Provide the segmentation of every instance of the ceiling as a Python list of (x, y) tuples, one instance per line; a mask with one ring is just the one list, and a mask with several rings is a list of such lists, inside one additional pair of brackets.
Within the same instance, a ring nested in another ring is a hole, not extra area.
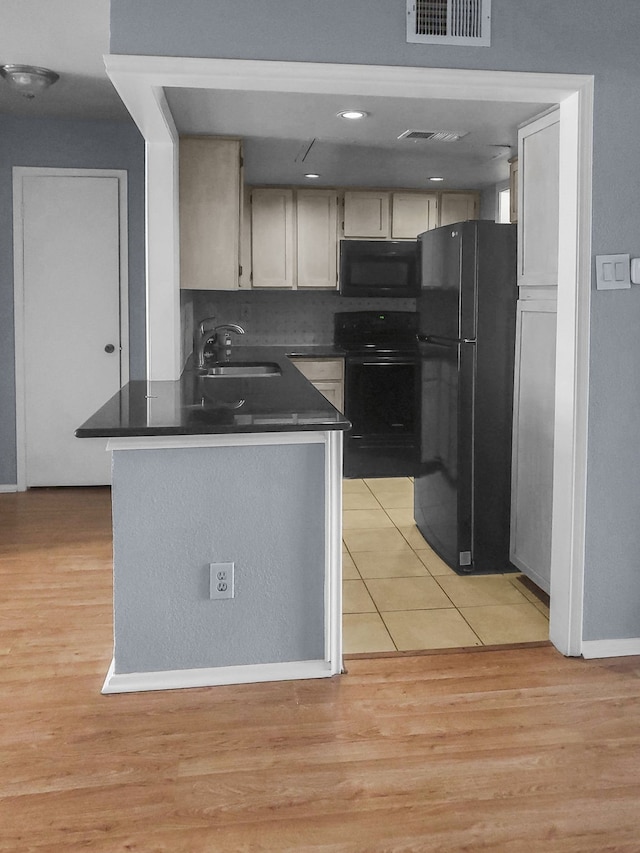
[[(245, 178), (248, 184), (304, 184), (307, 171), (321, 173), (316, 185), (463, 188), (475, 189), (507, 178), (509, 157), (516, 153), (517, 126), (547, 108), (547, 104), (456, 101), (362, 96), (347, 103), (339, 96), (173, 89), (167, 89), (167, 98), (180, 133), (241, 136), (245, 141)], [(109, 51), (109, 0), (2, 0), (2, 23), (0, 27), (0, 63), (32, 64), (51, 68), (60, 75), (59, 82), (33, 100), (26, 100), (0, 80), (0, 113), (23, 116), (126, 120), (130, 117), (105, 72), (103, 58)], [(462, 131), (468, 134), (457, 142), (443, 143), (401, 140), (397, 137), (407, 129)], [(337, 118), (338, 111), (355, 106), (369, 113), (367, 118), (356, 123)], [(446, 179), (438, 185), (428, 182), (434, 175)]]
[[(445, 177), (440, 187), (475, 188), (508, 178), (508, 159), (517, 153), (517, 126), (545, 109), (546, 104), (433, 100), (363, 96), (347, 100), (339, 95), (217, 91), (186, 89), (166, 89), (167, 99), (180, 134), (210, 134), (240, 136), (244, 141), (246, 183), (305, 183), (305, 172), (320, 173), (320, 183), (348, 186), (434, 187), (428, 179), (433, 176)], [(456, 142), (397, 139), (409, 129), (424, 131), (457, 131), (467, 134)], [(357, 108), (368, 113), (366, 118), (356, 121), (341, 119), (337, 113), (348, 108)]]
[(103, 56), (109, 52), (110, 25), (109, 20), (110, 0), (1, 0), (0, 27), (0, 64), (29, 64), (50, 68), (60, 75), (59, 82), (31, 101), (12, 91), (5, 82), (0, 79), (0, 113), (22, 116), (55, 117), (97, 119), (126, 119), (128, 114), (105, 72)]

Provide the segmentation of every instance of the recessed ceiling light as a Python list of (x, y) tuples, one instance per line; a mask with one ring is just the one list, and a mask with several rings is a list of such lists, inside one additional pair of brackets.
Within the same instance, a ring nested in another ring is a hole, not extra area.
[(320, 174), (316, 173), (306, 173), (303, 177), (310, 179), (317, 179), (321, 177)]
[(444, 178), (439, 176), (433, 176), (428, 178), (430, 179), (428, 180), (435, 182), (439, 182), (444, 181)]
[(338, 113), (338, 116), (347, 119), (351, 120), (355, 120), (364, 118), (368, 116), (367, 112), (360, 110), (352, 109), (348, 109), (350, 110), (345, 110)]

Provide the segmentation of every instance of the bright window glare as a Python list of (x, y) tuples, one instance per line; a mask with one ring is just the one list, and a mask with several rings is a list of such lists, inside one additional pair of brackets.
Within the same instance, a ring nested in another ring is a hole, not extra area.
[(498, 194), (498, 223), (510, 223), (510, 188), (502, 189)]

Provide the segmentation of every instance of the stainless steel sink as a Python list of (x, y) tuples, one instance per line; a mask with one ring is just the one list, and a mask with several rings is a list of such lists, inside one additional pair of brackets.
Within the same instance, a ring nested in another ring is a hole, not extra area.
[(224, 377), (233, 378), (241, 378), (272, 377), (281, 375), (281, 368), (277, 363), (269, 362), (232, 362), (230, 363), (216, 363), (202, 368), (199, 372), (202, 377), (207, 378), (220, 378)]

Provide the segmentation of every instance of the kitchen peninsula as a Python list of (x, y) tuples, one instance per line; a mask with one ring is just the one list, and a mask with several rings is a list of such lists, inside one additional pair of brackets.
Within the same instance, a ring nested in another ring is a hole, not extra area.
[[(76, 431), (78, 438), (104, 437), (112, 454), (113, 565), (114, 569), (114, 656), (102, 692), (109, 693), (330, 676), (341, 671), (341, 511), (342, 433), (350, 424), (290, 362), (283, 347), (241, 347), (223, 364), (255, 375), (236, 376), (233, 370), (207, 376), (187, 369), (177, 381), (131, 381)], [(258, 375), (249, 365), (271, 371)], [(225, 583), (218, 589), (221, 570)]]

